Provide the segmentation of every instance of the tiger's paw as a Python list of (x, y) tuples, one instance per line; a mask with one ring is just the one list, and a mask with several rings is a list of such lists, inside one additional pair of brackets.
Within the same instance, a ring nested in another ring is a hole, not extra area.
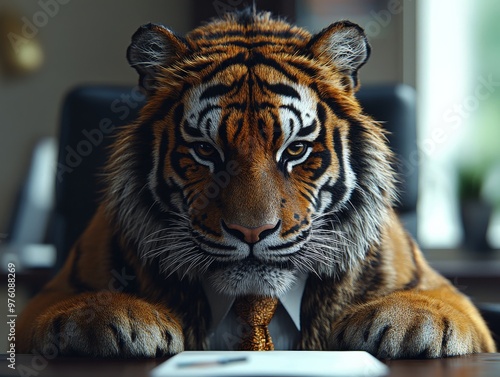
[(181, 327), (177, 321), (171, 317), (167, 310), (159, 305), (154, 305), (135, 297), (119, 293), (100, 292), (81, 294), (60, 303), (50, 308), (48, 312), (44, 313), (36, 320), (32, 345), (38, 352), (61, 355), (77, 355), (97, 357), (156, 357), (181, 352), (185, 346)]
[(382, 359), (413, 358), (434, 358), (467, 354), (480, 351), (475, 330), (469, 318), (446, 303), (420, 295), (403, 292), (399, 292), (389, 296), (357, 307), (348, 313), (333, 326), (332, 349), (347, 350), (364, 350)]

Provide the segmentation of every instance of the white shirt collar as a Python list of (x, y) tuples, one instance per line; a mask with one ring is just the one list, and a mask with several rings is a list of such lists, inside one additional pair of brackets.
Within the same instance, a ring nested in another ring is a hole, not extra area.
[[(297, 330), (301, 330), (300, 321), (300, 309), (303, 294), (308, 275), (306, 274), (299, 274), (290, 289), (286, 293), (279, 297), (279, 300), (296, 326)], [(221, 294), (215, 291), (211, 284), (204, 280), (203, 283), (203, 287), (211, 308), (212, 320), (212, 328), (216, 328), (227, 315), (233, 304), (235, 297)]]

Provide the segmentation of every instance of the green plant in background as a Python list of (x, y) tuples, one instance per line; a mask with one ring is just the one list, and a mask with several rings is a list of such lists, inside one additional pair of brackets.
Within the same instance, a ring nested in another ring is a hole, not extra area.
[(498, 20), (500, 13), (500, 2), (496, 0), (484, 0), (476, 3), (477, 8), (475, 44), (476, 48), (473, 52), (476, 56), (475, 63), (476, 76), (485, 79), (490, 83), (485, 98), (478, 98), (478, 108), (472, 115), (461, 152), (458, 170), (458, 189), (461, 200), (470, 199), (482, 200), (488, 203), (497, 205), (500, 210), (500, 72), (500, 24)]
[(470, 168), (462, 167), (459, 170), (458, 182), (458, 186), (459, 196), (462, 201), (467, 200), (480, 200), (483, 183), (483, 177), (481, 173), (477, 171), (474, 167)]
[(473, 79), (483, 83), (483, 87), (475, 91), (470, 103), (476, 103), (475, 110), (471, 112), (462, 146), (458, 163), (458, 190), (460, 201), (460, 211), (464, 234), (464, 246), (471, 250), (489, 250), (492, 244), (487, 239), (487, 231), (491, 226), (491, 222), (495, 209), (500, 216), (500, 63), (500, 25), (498, 21), (500, 14), (500, 2), (496, 0), (484, 0), (476, 3), (476, 25), (474, 39), (475, 43), (474, 60), (475, 66)]

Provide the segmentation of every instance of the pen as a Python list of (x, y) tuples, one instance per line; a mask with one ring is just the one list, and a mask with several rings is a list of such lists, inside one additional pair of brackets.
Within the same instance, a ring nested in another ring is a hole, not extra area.
[(179, 368), (194, 367), (207, 367), (223, 365), (231, 364), (237, 362), (242, 362), (247, 361), (247, 357), (238, 357), (234, 358), (223, 358), (215, 360), (199, 361), (191, 361), (181, 362), (177, 364), (178, 369)]

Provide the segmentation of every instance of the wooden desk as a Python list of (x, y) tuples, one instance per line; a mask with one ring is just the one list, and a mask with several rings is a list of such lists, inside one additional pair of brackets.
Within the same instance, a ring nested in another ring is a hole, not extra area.
[[(31, 369), (32, 376), (43, 377), (112, 377), (116, 376), (125, 377), (147, 377), (150, 370), (166, 359), (130, 360), (99, 360), (84, 358), (60, 358), (51, 360), (46, 364), (34, 359), (34, 355), (18, 355), (16, 361), (17, 370), (8, 369), (6, 360), (0, 361), (0, 376), (9, 376), (29, 375)], [(420, 360), (395, 360), (386, 362), (390, 369), (389, 377), (500, 377), (500, 353), (495, 354), (479, 354), (467, 356), (442, 359)], [(20, 371), (21, 366), (27, 367), (24, 374)]]
[(385, 361), (390, 369), (389, 377), (496, 377), (500, 376), (500, 353), (494, 354), (478, 354), (460, 357), (440, 359), (422, 360), (403, 360)]

